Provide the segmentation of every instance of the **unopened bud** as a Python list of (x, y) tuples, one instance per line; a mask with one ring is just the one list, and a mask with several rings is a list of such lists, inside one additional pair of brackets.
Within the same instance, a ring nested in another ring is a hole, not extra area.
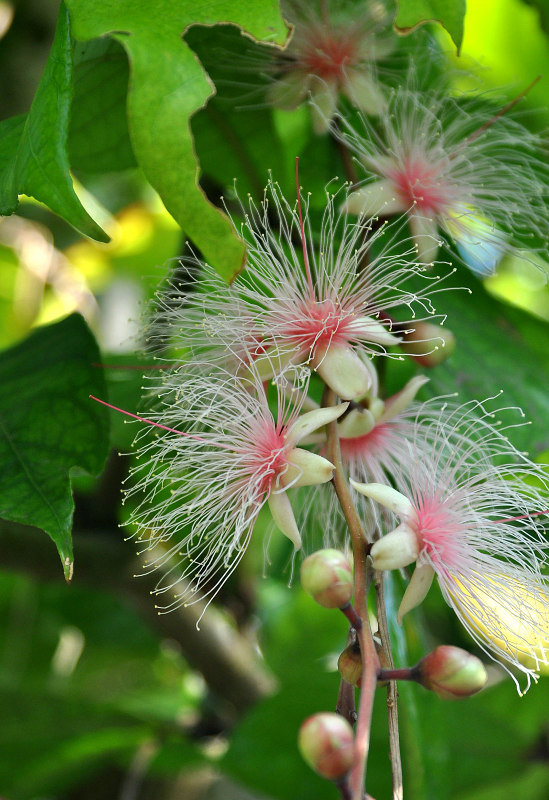
[(418, 558), (419, 548), (417, 536), (411, 527), (403, 521), (396, 529), (377, 540), (372, 547), (370, 553), (374, 569), (379, 570), (389, 570), (401, 568), (412, 563)]
[(480, 659), (464, 650), (453, 646), (444, 645), (438, 647), (420, 661), (412, 671), (415, 680), (444, 699), (456, 699), (474, 694), (484, 687), (486, 680), (486, 671)]
[(335, 713), (319, 713), (308, 718), (301, 726), (298, 738), (298, 747), (304, 759), (313, 770), (326, 779), (338, 781), (343, 778), (349, 771), (353, 765), (354, 757), (354, 737), (352, 728), (345, 718)]
[(443, 363), (454, 351), (456, 343), (455, 337), (451, 330), (426, 322), (418, 322), (413, 331), (404, 335), (400, 347), (403, 352), (411, 357), (424, 367), (431, 368)]
[(357, 646), (350, 645), (343, 650), (338, 659), (338, 669), (341, 676), (347, 683), (360, 688), (363, 669), (363, 665), (360, 650)]
[(349, 603), (353, 593), (353, 579), (351, 567), (347, 558), (342, 552), (334, 549), (324, 549), (316, 552), (306, 558), (301, 565), (301, 583), (304, 590), (318, 603), (326, 608), (342, 608)]

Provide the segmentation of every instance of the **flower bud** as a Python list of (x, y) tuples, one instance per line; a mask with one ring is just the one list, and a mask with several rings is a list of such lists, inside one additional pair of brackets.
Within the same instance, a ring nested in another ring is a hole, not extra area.
[(363, 669), (363, 665), (360, 650), (357, 646), (350, 645), (343, 650), (338, 659), (338, 669), (341, 677), (348, 683), (360, 689)]
[(353, 593), (353, 579), (351, 567), (347, 558), (342, 552), (334, 549), (324, 549), (316, 552), (306, 558), (301, 565), (301, 583), (304, 590), (318, 603), (326, 608), (340, 608), (348, 605)]
[(302, 756), (311, 768), (324, 778), (331, 780), (340, 780), (347, 774), (353, 765), (354, 757), (354, 737), (352, 728), (345, 718), (335, 713), (319, 713), (308, 718), (301, 726), (298, 738), (298, 746)]
[(418, 322), (413, 331), (404, 335), (400, 347), (404, 353), (411, 356), (424, 367), (431, 368), (443, 363), (454, 351), (456, 343), (455, 337), (451, 330), (426, 322)]
[(401, 568), (412, 563), (418, 558), (419, 552), (418, 538), (410, 526), (403, 522), (396, 529), (377, 540), (371, 548), (370, 555), (375, 570), (389, 570)]
[(445, 699), (456, 699), (474, 694), (484, 687), (486, 680), (486, 672), (483, 664), (477, 657), (460, 648), (444, 645), (438, 647), (432, 652), (423, 658), (412, 670), (414, 678), (425, 687)]

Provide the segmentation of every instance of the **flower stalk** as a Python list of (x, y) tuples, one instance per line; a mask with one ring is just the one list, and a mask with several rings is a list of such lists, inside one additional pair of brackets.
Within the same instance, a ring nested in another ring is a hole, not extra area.
[[(380, 667), (379, 660), (368, 619), (367, 598), (372, 579), (372, 572), (368, 562), (366, 537), (348, 487), (341, 455), (337, 427), (334, 423), (328, 426), (328, 452), (334, 466), (333, 484), (350, 531), (354, 559), (355, 581), (355, 604), (356, 613), (363, 623), (357, 628), (353, 621), (363, 660), (363, 671), (355, 737), (355, 760), (349, 779), (352, 800), (362, 800), (363, 796), (369, 746), (374, 695), (377, 684), (377, 674)], [(323, 399), (323, 406), (330, 407), (336, 405), (336, 396), (332, 389), (326, 388)]]

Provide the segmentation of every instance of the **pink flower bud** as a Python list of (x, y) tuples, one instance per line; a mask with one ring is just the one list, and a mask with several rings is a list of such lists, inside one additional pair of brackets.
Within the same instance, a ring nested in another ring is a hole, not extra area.
[(420, 661), (412, 671), (416, 680), (428, 689), (445, 699), (457, 699), (471, 695), (479, 691), (484, 687), (486, 680), (486, 672), (483, 664), (478, 658), (462, 649), (452, 646), (444, 645), (438, 647)]
[(432, 368), (442, 363), (454, 353), (456, 342), (455, 337), (451, 330), (428, 322), (418, 322), (412, 332), (403, 335), (403, 340), (400, 344), (400, 349), (424, 367)]
[(347, 774), (353, 765), (354, 757), (354, 737), (352, 728), (345, 718), (335, 713), (319, 713), (308, 718), (301, 726), (298, 738), (298, 747), (304, 759), (313, 770), (323, 777), (330, 780), (340, 780)]
[(301, 568), (301, 583), (304, 590), (318, 603), (326, 608), (340, 608), (348, 605), (353, 593), (353, 577), (351, 567), (345, 555), (340, 551), (333, 549), (324, 549), (316, 552), (306, 558), (303, 562)]
[(341, 676), (347, 683), (360, 688), (363, 669), (361, 654), (359, 648), (351, 645), (344, 649), (338, 659), (338, 669)]

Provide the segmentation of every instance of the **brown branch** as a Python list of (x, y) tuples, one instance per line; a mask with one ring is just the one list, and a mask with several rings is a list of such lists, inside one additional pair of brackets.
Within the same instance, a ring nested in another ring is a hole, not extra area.
[[(259, 660), (252, 644), (233, 627), (219, 610), (211, 604), (201, 621), (199, 632), (195, 626), (204, 608), (199, 603), (167, 613), (158, 615), (150, 593), (155, 587), (158, 575), (132, 577), (142, 569), (133, 556), (131, 544), (116, 540), (112, 535), (98, 531), (75, 537), (75, 570), (74, 585), (84, 584), (124, 596), (162, 637), (173, 639), (181, 646), (183, 654), (190, 666), (200, 672), (211, 690), (221, 701), (221, 713), (232, 718), (240, 716), (251, 706), (274, 691), (275, 681), (263, 663)], [(53, 544), (44, 533), (34, 528), (0, 522), (0, 538), (3, 568), (21, 572), (42, 580), (63, 582), (62, 571)], [(70, 602), (70, 587), (67, 587), (67, 602)]]

